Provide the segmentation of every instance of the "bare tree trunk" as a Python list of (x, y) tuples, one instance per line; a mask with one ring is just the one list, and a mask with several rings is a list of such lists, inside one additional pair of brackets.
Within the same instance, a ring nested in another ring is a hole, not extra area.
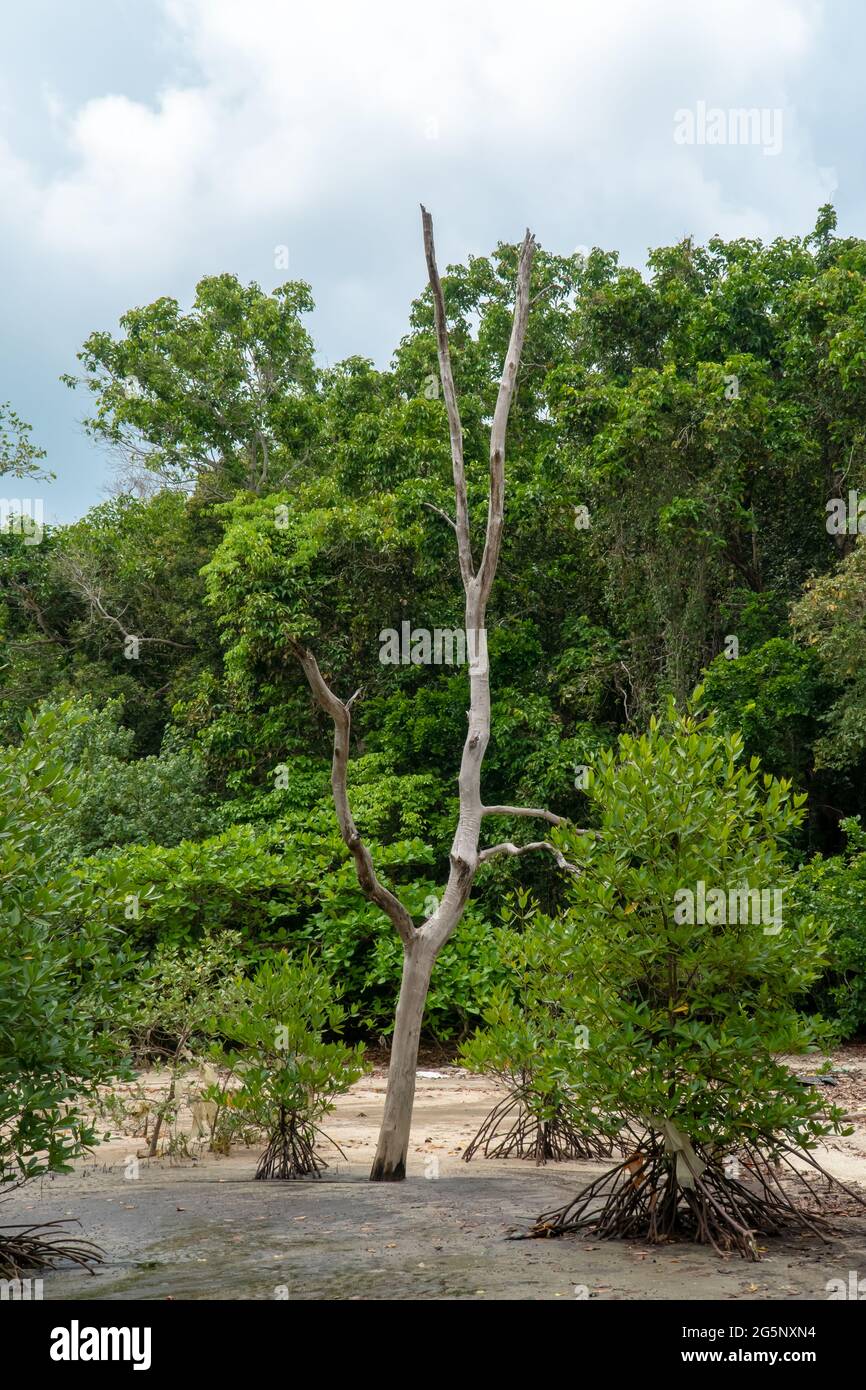
[(428, 943), (419, 937), (404, 946), (403, 970), (392, 1041), (384, 1115), (379, 1135), (376, 1153), (370, 1176), (372, 1181), (399, 1181), (405, 1177), (414, 1097), (419, 1041), (429, 984), (435, 957)]
[(498, 563), (504, 519), (505, 437), (530, 310), (529, 290), (535, 242), (528, 230), (519, 251), (515, 310), (491, 428), (488, 509), (482, 557), (477, 571), (473, 558), (463, 451), (463, 434), (450, 357), (444, 296), (436, 264), (431, 215), (422, 208), (424, 246), (433, 301), (439, 367), (449, 426), (455, 494), (455, 520), (446, 517), (456, 534), (460, 573), (465, 595), (465, 638), (470, 651), (468, 728), (459, 770), (459, 816), (451, 849), (448, 881), (435, 912), (418, 927), (398, 898), (378, 878), (373, 861), (355, 826), (347, 795), (347, 772), (353, 697), (345, 703), (334, 694), (320, 672), (315, 656), (296, 639), (289, 639), (317, 702), (334, 723), (332, 786), (340, 832), (355, 862), (359, 884), (366, 895), (387, 914), (403, 942), (404, 963), (392, 1045), (384, 1117), (370, 1180), (399, 1181), (405, 1177), (421, 1026), (433, 964), (462, 917), (479, 866), (498, 854), (518, 855), (540, 848), (553, 853), (560, 867), (576, 872), (553, 845), (545, 841), (519, 846), (507, 841), (481, 850), (479, 846), (483, 818), (490, 815), (539, 817), (557, 826), (561, 818), (543, 809), (483, 805), (481, 793), (481, 768), (490, 736), (490, 693), (487, 654), (486, 610)]

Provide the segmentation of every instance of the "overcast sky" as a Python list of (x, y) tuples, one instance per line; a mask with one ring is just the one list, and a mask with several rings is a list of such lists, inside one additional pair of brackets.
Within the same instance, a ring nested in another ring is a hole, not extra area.
[[(90, 330), (114, 328), (122, 311), (168, 293), (187, 303), (199, 276), (230, 270), (269, 289), (289, 276), (310, 281), (318, 306), (311, 325), (323, 362), (361, 353), (384, 365), (406, 327), (408, 304), (424, 283), (417, 204), (423, 200), (434, 212), (440, 263), (483, 253), (531, 225), (545, 247), (563, 253), (592, 244), (619, 250), (623, 261), (643, 267), (647, 249), (684, 237), (796, 235), (810, 231), (820, 204), (835, 202), (842, 232), (864, 234), (865, 7), (860, 0), (731, 0), (709, 6), (686, 0), (415, 1), (165, 0), (31, 0), (4, 7), (0, 24), (0, 254), (3, 274), (0, 392), (32, 425), (59, 480), (43, 489), (47, 519), (71, 520), (104, 496), (111, 462), (80, 430), (87, 399), (58, 383)], [(712, 143), (714, 112), (748, 107), (764, 111), (764, 134), (744, 145), (728, 126), (725, 143)], [(289, 247), (289, 272), (274, 269), (277, 246)]]

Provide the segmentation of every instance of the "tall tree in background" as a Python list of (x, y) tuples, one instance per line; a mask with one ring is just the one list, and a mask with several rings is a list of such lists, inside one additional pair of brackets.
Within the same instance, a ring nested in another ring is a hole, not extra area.
[(86, 376), (63, 378), (69, 386), (86, 385), (98, 400), (95, 414), (84, 423), (89, 432), (119, 453), (128, 483), (149, 479), (187, 490), (194, 487), (206, 499), (226, 499), (240, 489), (258, 494), (271, 492), (285, 484), (310, 445), (315, 398), (310, 394), (316, 378), (312, 342), (299, 317), (313, 308), (309, 285), (289, 281), (268, 295), (255, 283), (244, 286), (231, 274), (202, 278), (191, 310), (183, 313), (177, 301), (166, 296), (145, 307), (130, 310), (121, 318), (122, 338), (101, 331), (90, 335), (79, 354)]
[(27, 477), (42, 479), (47, 477), (41, 466), (46, 456), (45, 451), (33, 443), (31, 436), (31, 426), (19, 417), (9, 403), (0, 402), (0, 476), (9, 475), (20, 478)]

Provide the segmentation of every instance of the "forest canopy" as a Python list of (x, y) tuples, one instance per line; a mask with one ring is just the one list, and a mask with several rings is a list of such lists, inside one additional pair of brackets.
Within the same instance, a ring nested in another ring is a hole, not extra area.
[[(335, 823), (329, 785), (331, 731), (292, 656), (292, 642), (309, 642), (330, 685), (353, 704), (349, 786), (355, 818), (384, 876), (419, 919), (447, 864), (466, 711), (466, 673), (457, 662), (412, 659), (412, 633), (459, 630), (462, 616), (448, 432), (429, 287), (415, 300), (387, 370), (360, 356), (321, 369), (307, 324), (313, 290), (291, 280), (269, 291), (226, 274), (202, 278), (188, 308), (165, 296), (90, 334), (66, 383), (79, 395), (88, 431), (118, 459), (118, 493), (69, 526), (45, 528), (37, 545), (9, 520), (0, 533), (0, 743), (19, 747), (34, 711), (50, 712), (52, 757), (71, 769), (81, 793), (45, 827), (49, 855), (104, 894), (116, 885), (118, 919), (140, 949), (195, 941), (214, 927), (233, 931), (252, 958), (276, 946), (316, 958), (343, 985), (350, 1032), (376, 1035), (390, 1026), (401, 951), (382, 914), (361, 894)], [(839, 939), (818, 994), (852, 1036), (866, 1021), (849, 979), (866, 941), (859, 919), (835, 923), (830, 888), (845, 902), (862, 856), (857, 828), (866, 795), (866, 608), (864, 601), (866, 454), (866, 240), (839, 237), (829, 205), (805, 237), (681, 243), (652, 251), (643, 275), (603, 249), (567, 257), (536, 250), (531, 314), (509, 424), (504, 540), (486, 628), (493, 700), (484, 778), (487, 801), (551, 806), (580, 825), (590, 812), (582, 773), (624, 733), (638, 734), (672, 697), (682, 709), (699, 683), (723, 733), (740, 735), (745, 755), (806, 796), (804, 817), (786, 853)], [(487, 511), (489, 429), (509, 334), (518, 246), (501, 243), (492, 254), (449, 267), (441, 279), (463, 430), (470, 528), (481, 536)], [(543, 857), (488, 867), (434, 974), (425, 1027), (436, 1038), (466, 1037), (509, 976), (492, 925), (518, 881), (551, 913), (564, 892), (554, 866)], [(0, 409), (0, 471), (12, 479), (37, 476), (44, 456), (11, 406)], [(409, 633), (406, 660), (382, 661), (383, 633)], [(520, 844), (530, 833), (516, 821), (502, 830)]]

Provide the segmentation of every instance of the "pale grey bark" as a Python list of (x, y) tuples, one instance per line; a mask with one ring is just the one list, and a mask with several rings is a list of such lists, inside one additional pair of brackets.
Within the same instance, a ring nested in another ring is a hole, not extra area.
[(482, 816), (499, 815), (513, 817), (526, 817), (543, 819), (556, 826), (564, 823), (565, 819), (548, 810), (537, 808), (527, 808), (499, 805), (495, 806), (486, 806), (482, 808)]
[(352, 815), (347, 792), (347, 777), (353, 696), (348, 702), (341, 701), (330, 689), (321, 673), (315, 656), (299, 642), (292, 641), (291, 646), (300, 663), (317, 703), (332, 718), (334, 729), (331, 786), (340, 832), (353, 857), (359, 883), (366, 896), (386, 912), (405, 945), (410, 945), (415, 929), (410, 915), (398, 898), (382, 885), (376, 873), (370, 853), (360, 837)]
[(542, 841), (530, 842), (519, 846), (510, 841), (506, 841), (482, 850), (478, 857), (479, 863), (484, 863), (501, 854), (516, 856), (539, 850), (549, 851), (554, 857), (559, 867), (568, 872), (575, 874), (579, 872), (576, 867), (568, 862), (560, 850), (548, 841)]
[(476, 572), (471, 542), (461, 422), (450, 357), (444, 297), (436, 263), (432, 219), (422, 207), (423, 240), (433, 301), (440, 376), (448, 418), (455, 494), (455, 519), (445, 516), (456, 532), (459, 566), (465, 594), (465, 634), (484, 634), (484, 659), (470, 660), (468, 725), (458, 777), (459, 809), (447, 883), (435, 911), (417, 928), (398, 898), (382, 885), (352, 818), (346, 788), (351, 702), (340, 702), (325, 682), (314, 656), (299, 643), (292, 643), (315, 698), (334, 723), (332, 790), (341, 833), (354, 859), (359, 882), (366, 895), (386, 912), (403, 941), (404, 961), (392, 1043), (384, 1116), (371, 1175), (372, 1180), (394, 1181), (404, 1178), (410, 1131), (419, 1040), (428, 989), (434, 961), (462, 918), (479, 866), (498, 854), (520, 855), (539, 848), (552, 853), (562, 869), (577, 872), (548, 840), (519, 847), (508, 841), (481, 851), (479, 844), (483, 818), (493, 815), (540, 818), (555, 826), (562, 818), (544, 809), (484, 805), (481, 794), (481, 770), (490, 735), (490, 690), (486, 646), (487, 606), (498, 563), (504, 520), (504, 470), (506, 433), (529, 316), (529, 290), (535, 242), (528, 230), (520, 247), (513, 322), (491, 427), (488, 510), (482, 557)]

